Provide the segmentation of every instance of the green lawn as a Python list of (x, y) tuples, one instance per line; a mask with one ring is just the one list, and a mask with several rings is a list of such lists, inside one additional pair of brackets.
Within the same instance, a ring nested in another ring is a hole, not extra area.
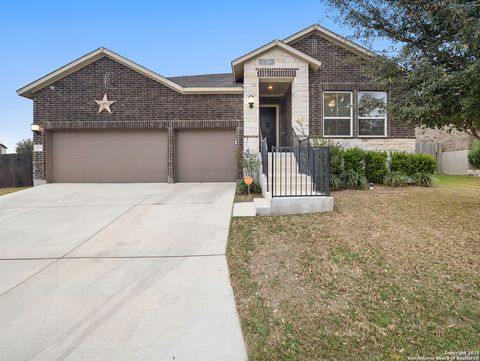
[(235, 296), (250, 360), (407, 360), (409, 356), (441, 356), (448, 351), (479, 350), (480, 329), (480, 237), (478, 224), (480, 217), (480, 178), (438, 176), (432, 188), (409, 187), (400, 189), (375, 186), (374, 191), (344, 191), (334, 193), (335, 211), (330, 213), (293, 216), (234, 218), (231, 225), (227, 254)]
[(480, 178), (471, 176), (455, 176), (439, 175), (435, 177), (434, 184), (440, 186), (445, 186), (459, 189), (463, 188), (468, 187), (480, 188)]
[(11, 193), (19, 191), (30, 188), (28, 187), (19, 187), (15, 188), (0, 188), (0, 196)]

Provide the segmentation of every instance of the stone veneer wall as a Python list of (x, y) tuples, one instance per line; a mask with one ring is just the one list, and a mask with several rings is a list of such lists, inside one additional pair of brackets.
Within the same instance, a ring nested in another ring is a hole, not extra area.
[(406, 139), (384, 138), (368, 138), (370, 139), (358, 138), (349, 139), (343, 138), (345, 139), (332, 139), (333, 142), (340, 145), (345, 148), (350, 148), (357, 147), (366, 150), (389, 151), (397, 151), (414, 152), (416, 140), (414, 139)]
[[(37, 184), (46, 180), (46, 174), (49, 131), (65, 129), (136, 129), (161, 128), (168, 129), (170, 142), (169, 149), (169, 181), (173, 182), (175, 162), (174, 145), (175, 129), (184, 128), (228, 128), (235, 129), (237, 134), (237, 149), (243, 149), (243, 94), (181, 94), (107, 57), (103, 57), (35, 93), (33, 104), (33, 122), (44, 125), (45, 133), (33, 135), (34, 144), (43, 144), (43, 152), (34, 152), (34, 178)], [(111, 106), (113, 114), (105, 112), (98, 113), (98, 106), (93, 99), (101, 99), (106, 92), (109, 99), (117, 101)]]
[[(308, 78), (309, 74), (307, 62), (290, 54), (279, 48), (272, 48), (272, 49), (244, 63), (244, 148), (249, 150), (254, 153), (259, 152), (259, 79), (257, 75), (257, 68), (283, 68), (296, 69), (296, 76), (292, 78), (291, 95), (291, 125), (301, 128), (297, 132), (308, 134), (309, 130), (309, 87)], [(273, 59), (275, 64), (269, 65), (264, 65), (260, 64), (260, 59)], [(255, 97), (255, 103), (252, 109), (248, 103), (248, 98), (251, 94)], [(277, 78), (280, 81), (290, 81), (287, 79)]]

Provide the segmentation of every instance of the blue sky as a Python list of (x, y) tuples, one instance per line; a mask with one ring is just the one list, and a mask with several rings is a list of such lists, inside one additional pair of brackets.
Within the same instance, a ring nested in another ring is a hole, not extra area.
[(9, 147), (9, 152), (13, 152), (16, 141), (31, 136), (30, 127), (32, 120), (32, 100), (16, 96), (16, 90), (34, 80), (99, 47), (104, 46), (144, 66), (165, 76), (226, 72), (230, 72), (230, 61), (274, 39), (282, 39), (316, 22), (342, 35), (347, 36), (352, 34), (351, 29), (339, 26), (330, 18), (336, 14), (333, 9), (326, 7), (319, 0), (213, 1), (88, 1), (6, 1), (0, 2), (0, 141)]

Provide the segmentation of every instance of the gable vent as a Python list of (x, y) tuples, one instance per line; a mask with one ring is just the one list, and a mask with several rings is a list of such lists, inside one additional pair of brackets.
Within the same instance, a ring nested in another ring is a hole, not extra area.
[(275, 60), (273, 59), (259, 59), (259, 64), (262, 65), (273, 65), (275, 64)]
[(290, 78), (296, 76), (296, 72), (299, 68), (257, 68), (257, 77), (262, 78), (279, 78), (286, 77)]

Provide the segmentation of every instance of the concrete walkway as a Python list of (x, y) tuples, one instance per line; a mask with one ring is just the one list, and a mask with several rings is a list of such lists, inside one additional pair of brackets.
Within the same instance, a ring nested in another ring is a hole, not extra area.
[(0, 197), (0, 326), (0, 360), (243, 360), (247, 358), (228, 274), (225, 252), (235, 184), (227, 183), (204, 184), (50, 184)]

